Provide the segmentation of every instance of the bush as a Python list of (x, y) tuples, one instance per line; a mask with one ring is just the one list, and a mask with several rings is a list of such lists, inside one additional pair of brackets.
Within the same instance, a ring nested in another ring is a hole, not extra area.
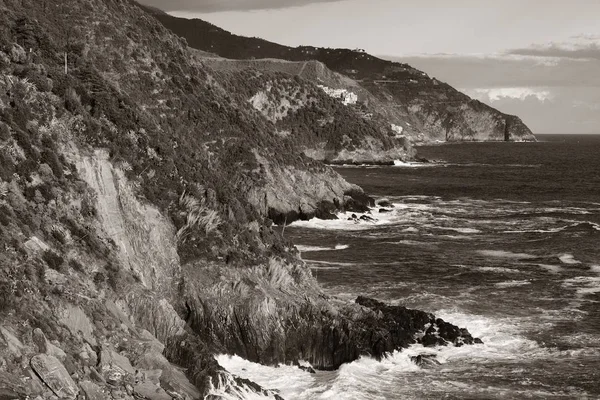
[(80, 272), (84, 272), (84, 266), (78, 260), (74, 259), (70, 259), (69, 262), (69, 266), (74, 270)]
[(50, 147), (43, 150), (41, 157), (41, 161), (49, 165), (53, 172), (55, 177), (60, 178), (64, 177), (63, 167), (58, 157), (54, 151)]
[(0, 140), (2, 141), (6, 141), (10, 139), (11, 137), (10, 128), (5, 123), (0, 121)]
[(15, 297), (12, 291), (12, 287), (10, 283), (2, 280), (0, 283), (0, 313), (8, 311), (14, 307)]
[(50, 268), (55, 270), (59, 272), (61, 272), (63, 269), (64, 260), (63, 257), (51, 250), (46, 250), (43, 254), (42, 258), (46, 262), (49, 267)]
[(81, 99), (80, 97), (74, 89), (70, 87), (65, 92), (65, 108), (69, 111), (73, 113), (78, 110), (81, 106)]

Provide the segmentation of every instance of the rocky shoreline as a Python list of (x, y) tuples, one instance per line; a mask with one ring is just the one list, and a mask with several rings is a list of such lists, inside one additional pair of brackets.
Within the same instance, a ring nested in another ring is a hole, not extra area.
[[(293, 364), (306, 360), (317, 370), (333, 370), (364, 355), (379, 358), (417, 342), (427, 345), (459, 345), (476, 343), (469, 333), (425, 313), (361, 298), (351, 305), (326, 295), (291, 243), (273, 225), (313, 218), (334, 218), (337, 211), (363, 212), (374, 206), (373, 199), (325, 165), (306, 156), (303, 151), (314, 138), (307, 134), (296, 142), (247, 102), (241, 82), (202, 65), (189, 47), (131, 1), (64, 0), (59, 11), (48, 13), (45, 2), (5, 0), (6, 12), (0, 16), (0, 224), (0, 398), (152, 400), (218, 398), (218, 393), (241, 399), (247, 393), (277, 394), (226, 372), (215, 359), (214, 354), (235, 354), (266, 365)], [(368, 120), (324, 97), (338, 119), (347, 116), (369, 132), (380, 132), (369, 148), (394, 148), (392, 140)], [(331, 122), (318, 118), (324, 111), (313, 103), (305, 115), (311, 125), (325, 129)], [(344, 127), (331, 125), (330, 143), (357, 148), (340, 133)], [(291, 88), (315, 89), (311, 83), (285, 80)], [(67, 71), (64, 64), (64, 37), (75, 38), (67, 50)], [(351, 139), (360, 144), (362, 131), (358, 128)], [(393, 150), (395, 155), (411, 152), (408, 146)], [(301, 127), (295, 118), (284, 123)], [(342, 147), (334, 154), (346, 154)]]

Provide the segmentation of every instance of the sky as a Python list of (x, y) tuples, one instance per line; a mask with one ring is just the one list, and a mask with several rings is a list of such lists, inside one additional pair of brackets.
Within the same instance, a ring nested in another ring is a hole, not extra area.
[(140, 0), (177, 16), (204, 19), (236, 34), (259, 37), (290, 46), (306, 45), (365, 49), (370, 54), (407, 63), (502, 111), (518, 115), (537, 133), (600, 133), (600, 7), (600, 0), (307, 0)]

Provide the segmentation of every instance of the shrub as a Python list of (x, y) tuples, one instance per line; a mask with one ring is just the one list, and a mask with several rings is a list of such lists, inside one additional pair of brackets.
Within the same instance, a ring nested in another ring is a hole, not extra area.
[(41, 157), (41, 161), (49, 165), (53, 172), (55, 177), (60, 178), (64, 177), (63, 167), (58, 157), (54, 151), (50, 147), (43, 150)]
[(0, 121), (0, 140), (2, 141), (6, 141), (10, 139), (11, 137), (10, 129), (8, 125), (7, 125), (3, 122)]
[(80, 97), (74, 89), (70, 87), (65, 92), (65, 108), (69, 111), (73, 113), (78, 110), (81, 106), (81, 99)]
[(43, 253), (42, 257), (43, 259), (51, 269), (53, 269), (59, 272), (61, 272), (63, 269), (64, 260), (63, 257), (51, 250), (47, 250)]
[(69, 262), (69, 266), (74, 270), (80, 272), (84, 272), (84, 266), (78, 260), (74, 259), (70, 259)]

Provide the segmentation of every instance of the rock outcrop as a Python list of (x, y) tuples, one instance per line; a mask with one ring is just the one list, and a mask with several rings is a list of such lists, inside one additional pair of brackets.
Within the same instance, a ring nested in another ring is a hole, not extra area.
[[(301, 142), (287, 141), (266, 116), (256, 110), (232, 77), (219, 74), (199, 62), (192, 49), (129, 1), (97, 0), (30, 1), (0, 0), (0, 190), (0, 395), (15, 398), (99, 398), (132, 400), (137, 398), (194, 399), (253, 393), (278, 397), (273, 391), (227, 373), (213, 357), (218, 353), (237, 354), (265, 364), (295, 363), (304, 358), (320, 369), (333, 369), (362, 355), (377, 357), (420, 340), (425, 344), (471, 343), (470, 335), (427, 314), (386, 307), (373, 301), (348, 304), (326, 296), (293, 247), (272, 225), (315, 216), (330, 217), (337, 210), (364, 210), (373, 201), (359, 188), (344, 181), (334, 170), (306, 156)], [(343, 113), (346, 106), (336, 104), (336, 112)]]

